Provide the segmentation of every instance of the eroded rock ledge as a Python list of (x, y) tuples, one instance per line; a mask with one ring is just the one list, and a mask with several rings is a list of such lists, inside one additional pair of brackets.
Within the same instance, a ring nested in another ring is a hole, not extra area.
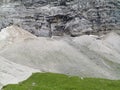
[(120, 22), (120, 1), (118, 0), (1, 0), (0, 13), (0, 27), (1, 29), (12, 24), (18, 25), (19, 26), (29, 31), (37, 36), (43, 36), (62, 35), (67, 34), (73, 36), (78, 36), (82, 34), (104, 34), (112, 30), (119, 30)]

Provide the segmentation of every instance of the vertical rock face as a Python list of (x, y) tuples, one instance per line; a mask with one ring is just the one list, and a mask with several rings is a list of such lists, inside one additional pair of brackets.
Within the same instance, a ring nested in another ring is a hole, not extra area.
[(120, 28), (120, 0), (1, 0), (0, 3), (1, 3), (0, 8), (0, 27), (1, 29), (12, 24), (18, 25), (19, 26), (25, 29), (38, 36), (45, 36), (60, 35), (64, 35), (64, 33), (69, 34), (72, 36), (75, 36), (83, 34), (96, 34), (105, 33), (111, 30), (115, 30)]

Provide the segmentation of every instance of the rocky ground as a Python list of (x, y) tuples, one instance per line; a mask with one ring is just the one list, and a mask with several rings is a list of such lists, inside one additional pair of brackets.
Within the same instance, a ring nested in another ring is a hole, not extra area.
[(27, 79), (32, 73), (33, 72), (50, 72), (59, 73), (78, 76), (83, 77), (90, 77), (103, 78), (112, 79), (117, 80), (115, 79), (120, 79), (120, 48), (119, 50), (120, 42), (120, 33), (119, 31), (115, 31), (102, 36), (101, 37), (96, 35), (84, 35), (77, 37), (61, 37), (55, 36), (51, 38), (39, 37), (37, 37), (20, 28), (16, 26), (11, 26), (4, 29), (0, 32), (0, 80), (1, 86), (5, 85), (9, 83), (17, 83), (20, 81)]

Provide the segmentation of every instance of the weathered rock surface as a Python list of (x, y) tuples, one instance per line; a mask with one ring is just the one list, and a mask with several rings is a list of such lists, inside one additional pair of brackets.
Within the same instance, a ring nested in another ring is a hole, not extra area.
[(106, 33), (111, 30), (115, 30), (120, 28), (120, 0), (1, 0), (0, 13), (0, 28), (3, 28), (12, 24), (18, 25), (23, 28), (38, 36), (45, 36), (60, 35), (64, 35), (64, 33), (68, 34), (72, 36), (77, 36), (83, 34), (97, 34)]

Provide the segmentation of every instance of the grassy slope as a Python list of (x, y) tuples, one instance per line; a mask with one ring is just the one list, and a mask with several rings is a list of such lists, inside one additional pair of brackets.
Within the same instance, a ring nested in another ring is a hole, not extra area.
[(60, 74), (48, 73), (36, 73), (34, 74), (27, 80), (15, 85), (8, 85), (4, 87), (3, 86), (3, 90), (120, 90), (120, 81), (116, 81), (103, 79), (87, 78), (82, 79), (78, 77), (73, 77)]

